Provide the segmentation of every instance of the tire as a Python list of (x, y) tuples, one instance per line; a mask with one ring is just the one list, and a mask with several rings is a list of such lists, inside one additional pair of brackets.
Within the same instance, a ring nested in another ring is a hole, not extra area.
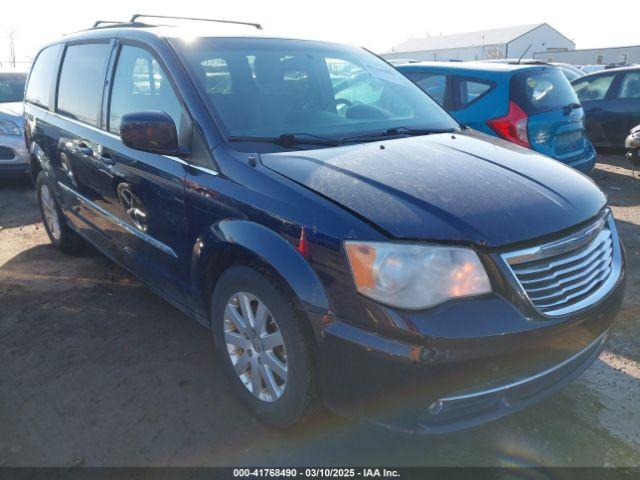
[[(255, 269), (243, 266), (234, 266), (225, 271), (218, 280), (212, 297), (211, 322), (215, 344), (235, 393), (249, 411), (262, 422), (273, 427), (284, 428), (294, 425), (310, 414), (315, 403), (315, 375), (311, 352), (295, 309), (286, 294), (271, 280)], [(233, 311), (242, 318), (249, 305), (255, 319), (253, 333), (249, 332), (244, 340)], [(260, 372), (258, 392), (254, 394), (256, 384), (252, 375), (253, 371)], [(282, 339), (282, 347), (269, 348), (276, 344), (275, 338)], [(281, 377), (283, 364), (286, 368), (286, 381)], [(264, 329), (259, 328), (261, 323), (267, 324)], [(266, 380), (274, 380), (276, 385), (269, 381), (270, 389)], [(246, 301), (244, 311), (240, 304)], [(260, 303), (266, 308), (260, 310)], [(273, 363), (274, 357), (280, 363)], [(263, 323), (259, 318), (267, 318)]]
[(36, 186), (36, 191), (43, 223), (52, 244), (64, 253), (72, 253), (78, 251), (82, 246), (82, 238), (66, 224), (66, 220), (58, 202), (50, 177), (42, 171), (37, 175)]

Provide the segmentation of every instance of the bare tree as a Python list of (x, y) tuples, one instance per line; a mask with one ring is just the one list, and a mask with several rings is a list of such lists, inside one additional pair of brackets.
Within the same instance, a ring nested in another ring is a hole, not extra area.
[(16, 68), (16, 53), (15, 46), (16, 34), (16, 30), (10, 27), (5, 29), (5, 33), (8, 44), (8, 56), (9, 54), (8, 62), (12, 67)]
[(15, 36), (16, 32), (15, 29), (10, 28), (8, 31), (7, 36), (9, 43), (9, 61), (14, 68), (16, 67), (16, 61), (15, 40)]

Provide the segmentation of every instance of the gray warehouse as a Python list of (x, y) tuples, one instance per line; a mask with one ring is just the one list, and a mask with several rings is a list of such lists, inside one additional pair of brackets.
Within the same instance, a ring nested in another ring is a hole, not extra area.
[(629, 63), (640, 63), (640, 45), (632, 46), (588, 49), (579, 49), (562, 52), (534, 52), (533, 57), (547, 61), (561, 62), (576, 65), (605, 64), (618, 63), (624, 64)]
[(466, 61), (507, 58), (518, 58), (523, 55), (530, 57), (536, 52), (544, 53), (561, 51), (574, 50), (575, 46), (574, 42), (546, 23), (536, 24), (457, 34), (435, 36), (420, 38), (413, 38), (393, 47), (391, 52), (383, 53), (382, 56), (387, 59), (444, 60), (461, 60)]

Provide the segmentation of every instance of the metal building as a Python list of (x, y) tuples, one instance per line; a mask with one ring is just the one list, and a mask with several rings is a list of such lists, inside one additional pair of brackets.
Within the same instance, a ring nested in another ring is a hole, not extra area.
[(637, 63), (640, 64), (640, 45), (630, 46), (604, 48), (584, 49), (579, 49), (563, 52), (534, 52), (533, 57), (543, 60), (567, 63), (575, 65), (606, 64), (618, 63), (623, 64)]
[(461, 60), (465, 61), (507, 58), (518, 58), (523, 55), (531, 57), (534, 52), (563, 51), (575, 49), (575, 43), (546, 23), (535, 24), (449, 35), (444, 35), (410, 39), (392, 48), (391, 52), (381, 54), (385, 59), (444, 60)]

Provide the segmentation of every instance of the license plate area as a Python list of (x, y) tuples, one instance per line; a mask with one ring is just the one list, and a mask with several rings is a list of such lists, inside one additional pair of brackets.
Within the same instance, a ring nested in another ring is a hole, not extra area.
[(577, 130), (575, 131), (569, 132), (557, 135), (555, 141), (555, 150), (557, 155), (565, 155), (584, 149), (584, 135), (582, 130)]

